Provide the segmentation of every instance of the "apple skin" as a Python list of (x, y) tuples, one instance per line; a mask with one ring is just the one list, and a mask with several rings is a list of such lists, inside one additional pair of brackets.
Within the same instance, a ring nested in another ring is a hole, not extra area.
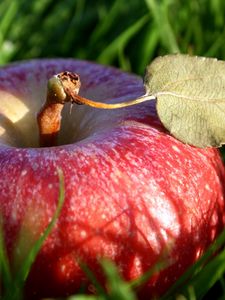
[(47, 79), (54, 74), (66, 70), (80, 74), (82, 85), (80, 94), (95, 100), (117, 102), (132, 99), (144, 93), (142, 81), (139, 77), (111, 68), (84, 61), (68, 59), (48, 59), (27, 61), (10, 65), (0, 69), (0, 207), (4, 220), (4, 228), (7, 248), (13, 267), (18, 268), (34, 241), (46, 227), (57, 206), (59, 188), (58, 167), (63, 171), (65, 182), (65, 202), (60, 216), (51, 234), (45, 242), (33, 266), (26, 285), (26, 292), (29, 299), (41, 297), (65, 296), (77, 292), (82, 285), (87, 284), (87, 290), (92, 289), (79, 266), (79, 261), (85, 262), (98, 278), (102, 278), (101, 271), (98, 262), (100, 257), (107, 257), (116, 263), (125, 279), (130, 280), (140, 276), (166, 255), (170, 265), (167, 269), (154, 276), (140, 291), (139, 299), (148, 299), (154, 295), (161, 295), (172, 285), (183, 272), (201, 256), (223, 228), (225, 215), (224, 202), (224, 169), (219, 153), (216, 149), (199, 149), (182, 143), (169, 135), (160, 123), (156, 115), (154, 101), (131, 107), (115, 110), (100, 110), (84, 106), (64, 107), (62, 130), (59, 140), (60, 147), (38, 148), (38, 131), (35, 117), (45, 99)]

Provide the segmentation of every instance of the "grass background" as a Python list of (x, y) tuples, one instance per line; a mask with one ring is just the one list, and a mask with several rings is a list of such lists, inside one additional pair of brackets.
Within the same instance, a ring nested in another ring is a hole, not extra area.
[(224, 41), (225, 33), (224, 21), (225, 17), (225, 0), (191, 0), (187, 1), (179, 0), (98, 0), (94, 1), (88, 0), (40, 0), (36, 1), (18, 0), (0, 0), (0, 65), (12, 61), (37, 57), (71, 57), (92, 60), (104, 64), (117, 66), (127, 71), (143, 74), (146, 65), (156, 56), (174, 52), (178, 52), (210, 56), (215, 56), (221, 59), (225, 59), (225, 45)]
[[(70, 57), (90, 60), (104, 64), (116, 66), (127, 71), (143, 75), (145, 68), (155, 56), (179, 52), (206, 56), (212, 56), (225, 60), (225, 0), (191, 0), (187, 1), (181, 0), (95, 0), (38, 0), (34, 1), (22, 0), (0, 0), (0, 66), (15, 61), (40, 57)], [(177, 292), (176, 286), (165, 299), (200, 299), (204, 296), (213, 299), (225, 299), (225, 284), (223, 275), (225, 267), (225, 254), (223, 250), (220, 255), (216, 256), (206, 268), (202, 268), (197, 265), (191, 271), (192, 277), (188, 285), (181, 282), (181, 291), (185, 298), (175, 296)], [(106, 262), (103, 267), (108, 276), (112, 289), (115, 293), (108, 299), (134, 299), (135, 297), (130, 288), (124, 282), (120, 280), (113, 266), (109, 266)], [(69, 299), (97, 299), (84, 296)], [(101, 295), (98, 299), (106, 299), (107, 295)], [(224, 235), (221, 240), (219, 245), (224, 244)], [(3, 267), (5, 262), (3, 254)], [(116, 293), (121, 290), (120, 294)]]

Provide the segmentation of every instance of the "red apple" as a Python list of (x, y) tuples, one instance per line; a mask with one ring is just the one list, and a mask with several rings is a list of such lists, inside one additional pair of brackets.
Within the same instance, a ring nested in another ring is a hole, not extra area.
[[(50, 221), (57, 206), (59, 187), (58, 168), (62, 169), (65, 180), (65, 201), (61, 214), (53, 231), (44, 244), (34, 264), (28, 279), (26, 288), (29, 298), (66, 295), (77, 292), (82, 285), (88, 283), (84, 273), (80, 269), (79, 262), (83, 261), (95, 272), (100, 275), (99, 258), (106, 257), (115, 262), (126, 280), (137, 278), (154, 265), (167, 252), (170, 266), (153, 278), (141, 289), (140, 298), (148, 300), (151, 295), (164, 293), (190, 265), (198, 259), (223, 228), (225, 212), (224, 205), (224, 168), (218, 151), (214, 149), (199, 149), (182, 143), (168, 134), (157, 118), (153, 102), (116, 110), (103, 110), (77, 105), (65, 107), (62, 118), (62, 128), (59, 139), (59, 145), (54, 147), (40, 148), (38, 144), (38, 131), (36, 116), (46, 96), (47, 80), (54, 74), (66, 70), (79, 73), (82, 84), (80, 95), (101, 101), (118, 102), (136, 98), (144, 93), (142, 81), (139, 77), (111, 68), (84, 61), (56, 59), (49, 60), (36, 60), (9, 65), (0, 70), (0, 170), (0, 209), (5, 221), (4, 227), (8, 252), (14, 264), (19, 265), (33, 242), (41, 233)], [(18, 235), (22, 235), (22, 241), (18, 247)]]

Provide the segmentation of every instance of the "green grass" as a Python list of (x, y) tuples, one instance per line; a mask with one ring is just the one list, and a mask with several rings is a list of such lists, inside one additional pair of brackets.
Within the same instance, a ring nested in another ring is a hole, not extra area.
[(132, 0), (128, 2), (124, 0), (100, 0), (93, 3), (87, 0), (68, 0), (64, 1), (50, 0), (29, 1), (23, 0), (1, 0), (0, 5), (0, 65), (12, 61), (37, 57), (56, 57), (60, 56), (87, 59), (110, 65), (114, 65), (128, 71), (132, 71), (139, 74), (143, 74), (145, 67), (155, 56), (173, 52), (189, 53), (207, 56), (215, 56), (224, 60), (225, 56), (224, 30), (225, 6), (224, 0), (192, 0), (188, 1), (174, 0)]
[[(109, 65), (113, 65), (138, 74), (143, 75), (146, 66), (155, 56), (177, 52), (216, 57), (225, 60), (225, 45), (224, 41), (225, 33), (225, 0), (191, 0), (187, 1), (177, 0), (100, 0), (96, 1), (80, 0), (40, 0), (36, 1), (18, 0), (0, 0), (0, 64), (3, 65), (13, 61), (43, 57), (70, 57), (90, 60)], [(188, 271), (162, 299), (179, 299), (174, 296), (179, 294), (190, 300), (201, 299), (204, 295), (209, 294), (211, 289), (215, 287), (219, 289), (221, 299), (225, 299), (225, 283), (224, 279), (225, 263), (225, 250), (222, 251), (205, 266), (205, 262), (215, 249), (224, 245), (225, 233), (223, 233), (219, 239), (199, 262)], [(45, 238), (54, 224), (60, 210), (63, 194), (59, 198), (59, 207), (50, 225), (27, 257), (19, 274), (15, 275), (11, 273), (4, 245), (4, 237), (0, 234), (0, 269), (5, 293), (1, 299), (18, 299), (21, 295), (23, 286), (32, 263)], [(91, 296), (79, 295), (69, 298), (70, 300), (107, 299), (124, 299), (133, 300), (136, 296), (133, 290), (139, 283), (135, 282), (128, 284), (121, 279), (114, 265), (109, 262), (103, 262), (102, 266), (111, 287), (111, 295), (106, 294), (96, 282), (99, 292), (99, 296)], [(89, 273), (94, 282), (94, 277)]]
[[(11, 269), (6, 252), (4, 240), (3, 229), (3, 221), (1, 218), (0, 237), (0, 276), (2, 279), (2, 286), (0, 290), (0, 300), (21, 300), (23, 296), (23, 289), (32, 265), (46, 238), (47, 238), (55, 224), (58, 218), (64, 203), (64, 178), (61, 170), (58, 170), (59, 178), (59, 191), (58, 204), (54, 214), (49, 224), (37, 241), (32, 245), (18, 268), (18, 270), (15, 274)], [(19, 239), (17, 245), (17, 251), (21, 244)]]

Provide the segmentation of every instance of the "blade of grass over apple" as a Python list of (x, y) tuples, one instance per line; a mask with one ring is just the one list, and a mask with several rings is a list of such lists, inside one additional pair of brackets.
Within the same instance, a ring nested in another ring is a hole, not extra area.
[(31, 266), (33, 263), (36, 257), (44, 242), (50, 233), (54, 226), (60, 214), (61, 210), (63, 206), (65, 195), (64, 183), (64, 179), (63, 174), (61, 170), (58, 170), (59, 180), (59, 191), (58, 204), (52, 219), (47, 227), (43, 233), (37, 241), (34, 246), (29, 253), (29, 254), (26, 260), (23, 264), (21, 269), (18, 275), (18, 280), (22, 280), (25, 282), (26, 279)]
[(104, 258), (101, 262), (102, 267), (107, 278), (107, 284), (110, 294), (110, 298), (112, 299), (127, 300), (127, 299), (131, 300), (135, 300), (136, 298), (135, 294), (132, 289), (131, 286), (120, 277), (118, 270), (114, 264), (110, 261)]
[(104, 289), (100, 283), (99, 282), (95, 275), (85, 263), (81, 262), (79, 264), (82, 270), (83, 270), (87, 277), (90, 281), (91, 282), (92, 282), (96, 290), (98, 295), (104, 297), (106, 296), (106, 293)]
[[(117, 267), (114, 263), (109, 260), (105, 258), (101, 259), (100, 263), (106, 277), (106, 286), (107, 290), (105, 290), (96, 278), (95, 274), (89, 269), (89, 267), (84, 264), (80, 264), (83, 270), (89, 279), (93, 284), (96, 290), (96, 297), (92, 297), (92, 295), (90, 299), (100, 299), (123, 300), (136, 300), (136, 296), (132, 285), (122, 279), (120, 275)], [(79, 295), (66, 300), (78, 299), (85, 299), (89, 300), (89, 296)]]
[(151, 278), (155, 274), (159, 272), (168, 267), (168, 258), (164, 257), (161, 261), (157, 262), (150, 270), (146, 272), (140, 277), (129, 282), (124, 281), (119, 274), (117, 267), (113, 262), (105, 258), (100, 260), (100, 263), (102, 267), (106, 277), (107, 287), (107, 292), (99, 282), (95, 275), (86, 264), (80, 262), (80, 266), (86, 275), (88, 279), (92, 282), (96, 291), (97, 296), (87, 296), (79, 294), (76, 296), (67, 298), (67, 300), (80, 299), (89, 300), (100, 299), (131, 300), (135, 300), (136, 296), (135, 291), (137, 290)]
[(224, 249), (221, 253), (217, 254), (217, 256), (204, 267), (204, 271), (198, 274), (191, 279), (188, 283), (186, 287), (184, 287), (181, 291), (182, 294), (187, 295), (188, 289), (187, 291), (187, 286), (193, 287), (194, 292), (195, 290), (196, 299), (202, 299), (202, 298), (215, 283), (221, 278), (225, 271), (225, 251)]
[(74, 296), (69, 297), (65, 300), (103, 300), (110, 299), (103, 296), (85, 295), (76, 295)]
[(196, 295), (204, 295), (213, 285), (217, 281), (221, 278), (225, 270), (225, 265), (224, 261), (225, 249), (219, 255), (212, 257), (224, 246), (225, 242), (225, 230), (224, 230), (220, 235), (213, 243), (199, 260), (188, 269), (176, 282), (169, 290), (160, 300), (170, 300), (174, 299), (174, 295), (178, 293), (185, 293), (186, 295), (189, 293), (188, 288), (189, 286), (193, 286), (195, 291), (196, 291)]
[(54, 226), (59, 216), (63, 206), (65, 196), (64, 179), (62, 171), (58, 168), (59, 184), (59, 190), (58, 203), (56, 209), (52, 218), (50, 222), (47, 227), (31, 249), (26, 257), (24, 261), (22, 261), (21, 265), (15, 276), (11, 275), (11, 272), (9, 268), (7, 257), (5, 253), (4, 246), (4, 242), (2, 238), (0, 240), (0, 251), (1, 257), (0, 255), (2, 271), (4, 271), (3, 275), (7, 275), (3, 282), (4, 286), (5, 293), (3, 299), (8, 300), (8, 299), (13, 300), (18, 300), (22, 298), (23, 288), (26, 280), (30, 271), (31, 267), (41, 248), (44, 242), (50, 233)]
[(2, 216), (0, 214), (0, 277), (2, 281), (0, 284), (0, 299), (2, 295), (2, 284), (4, 288), (5, 287), (10, 286), (12, 280), (9, 263), (8, 258), (6, 252), (4, 241), (4, 237), (3, 222)]
[[(103, 287), (99, 282), (94, 274), (87, 265), (81, 262), (80, 265), (81, 269), (83, 270), (87, 277), (93, 284), (96, 290), (97, 295), (96, 298), (90, 298), (91, 299), (106, 299), (125, 300), (129, 299), (130, 300), (135, 300), (136, 298), (135, 290), (137, 290), (151, 278), (155, 274), (159, 272), (168, 267), (168, 257), (164, 257), (159, 261), (151, 268), (141, 276), (136, 279), (132, 280), (131, 282), (127, 282), (122, 279), (116, 266), (113, 262), (105, 258), (101, 259), (100, 263), (106, 276), (107, 285), (106, 285), (109, 291), (105, 291)], [(86, 299), (88, 300), (90, 296), (77, 295), (78, 299)], [(69, 298), (66, 300), (71, 300), (74, 298)]]
[[(182, 288), (178, 290), (176, 294), (182, 295), (187, 298), (185, 299), (190, 299), (190, 295), (191, 291), (193, 292), (197, 300), (198, 299), (202, 299), (202, 297), (206, 295), (206, 294), (213, 286), (220, 279), (224, 273), (225, 269), (225, 250), (224, 250), (220, 253), (211, 261), (204, 267), (203, 268), (201, 272), (199, 272), (184, 284)], [(174, 294), (172, 295), (171, 293), (171, 296), (166, 298), (161, 298), (163, 299), (170, 300), (174, 299)]]
[(222, 275), (219, 279), (218, 281), (220, 285), (222, 292), (223, 295), (225, 295), (225, 281), (224, 274), (222, 274)]

